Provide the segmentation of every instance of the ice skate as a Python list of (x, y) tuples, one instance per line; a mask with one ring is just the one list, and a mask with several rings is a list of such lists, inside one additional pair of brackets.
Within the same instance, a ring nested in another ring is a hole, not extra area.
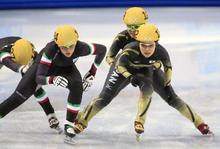
[(58, 125), (57, 127), (51, 128), (53, 129), (59, 134), (61, 134), (63, 132), (62, 128)]
[(54, 130), (59, 134), (63, 133), (62, 132), (62, 129), (60, 128), (58, 119), (56, 118), (55, 114), (49, 114), (48, 116), (48, 120), (50, 128)]
[(209, 126), (207, 124), (203, 123), (201, 124), (197, 127), (200, 132), (204, 135), (209, 136), (214, 136), (214, 133), (211, 131), (210, 130)]
[(87, 127), (82, 124), (83, 123), (76, 122), (75, 121), (74, 130), (76, 134), (78, 134), (82, 132), (82, 131)]
[(74, 130), (73, 127), (67, 124), (65, 124), (64, 128), (65, 136), (64, 141), (65, 143), (73, 145), (76, 144), (76, 143), (73, 138), (76, 136), (74, 135), (76, 135)]
[(137, 121), (135, 121), (134, 124), (134, 126), (136, 134), (136, 139), (139, 143), (141, 140), (141, 135), (144, 131), (144, 127), (143, 124)]

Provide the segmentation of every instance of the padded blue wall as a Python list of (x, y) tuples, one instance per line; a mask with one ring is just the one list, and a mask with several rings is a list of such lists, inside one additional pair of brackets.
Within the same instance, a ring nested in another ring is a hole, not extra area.
[(108, 0), (110, 1), (104, 0), (0, 0), (0, 9), (18, 9), (39, 8), (61, 8), (82, 7), (119, 7), (138, 6), (220, 6), (220, 0)]

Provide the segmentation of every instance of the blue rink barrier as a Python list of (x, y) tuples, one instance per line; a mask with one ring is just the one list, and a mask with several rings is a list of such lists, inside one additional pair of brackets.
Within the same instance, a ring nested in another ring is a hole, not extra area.
[(220, 0), (113, 0), (109, 1), (103, 0), (92, 0), (94, 1), (88, 0), (0, 0), (0, 9), (23, 9), (44, 8), (80, 8), (87, 7), (85, 8), (92, 7), (120, 7), (141, 6), (147, 6), (145, 7), (154, 6), (220, 6)]

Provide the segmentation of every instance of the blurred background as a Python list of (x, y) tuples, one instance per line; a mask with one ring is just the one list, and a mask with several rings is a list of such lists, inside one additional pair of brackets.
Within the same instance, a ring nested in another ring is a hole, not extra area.
[[(179, 96), (201, 114), (217, 135), (213, 138), (205, 138), (201, 136), (191, 123), (186, 120), (176, 111), (170, 107), (155, 93), (153, 95), (153, 101), (148, 113), (149, 120), (146, 123), (146, 129), (142, 142), (138, 143), (135, 140), (135, 134), (133, 128), (133, 123), (136, 113), (136, 108), (139, 91), (130, 85), (121, 92), (113, 101), (110, 105), (93, 119), (86, 132), (76, 138), (78, 143), (75, 148), (122, 148), (145, 148), (146, 145), (150, 148), (184, 148), (188, 147), (197, 148), (218, 148), (220, 140), (219, 136), (220, 130), (219, 110), (220, 104), (219, 98), (220, 94), (220, 32), (219, 28), (220, 24), (220, 0), (182, 0), (178, 1), (170, 0), (120, 0), (122, 1), (114, 0), (108, 2), (100, 0), (95, 0), (91, 1), (87, 0), (52, 0), (0, 0), (0, 38), (8, 36), (20, 36), (33, 42), (38, 52), (52, 39), (56, 26), (63, 24), (72, 24), (77, 28), (79, 35), (79, 40), (87, 42), (101, 43), (105, 45), (109, 48), (114, 38), (117, 34), (126, 28), (122, 19), (125, 10), (130, 7), (135, 6), (144, 7), (148, 13), (149, 17), (149, 22), (156, 24), (160, 30), (161, 36), (160, 42), (169, 52), (173, 66), (173, 75), (172, 84)], [(63, 143), (62, 137), (49, 131), (46, 117), (38, 104), (32, 96), (30, 99), (21, 106), (6, 117), (0, 120), (0, 145), (2, 149), (11, 148), (71, 148)], [(68, 91), (65, 89), (52, 86), (44, 86), (47, 92), (62, 124), (65, 122), (65, 116), (66, 102)], [(20, 75), (13, 72), (3, 66), (0, 76), (0, 103), (9, 97), (16, 87), (20, 79)], [(83, 97), (82, 108), (93, 98), (99, 94), (103, 86), (109, 67), (104, 60), (99, 68), (93, 84), (89, 91), (84, 93)], [(77, 64), (82, 76), (88, 71), (94, 58), (93, 56), (89, 56), (80, 58)]]

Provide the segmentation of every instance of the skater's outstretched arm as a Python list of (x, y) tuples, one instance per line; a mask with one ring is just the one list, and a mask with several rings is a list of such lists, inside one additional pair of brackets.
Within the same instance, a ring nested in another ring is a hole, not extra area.
[(40, 53), (41, 57), (39, 62), (38, 67), (36, 74), (36, 82), (41, 85), (43, 85), (52, 84), (53, 82), (54, 76), (49, 76), (47, 75), (52, 63), (52, 61), (55, 56), (58, 52), (58, 49), (57, 44), (56, 46), (53, 42), (49, 42), (51, 43), (48, 43), (44, 49), (43, 48), (41, 52)]
[(78, 48), (81, 49), (79, 54), (79, 56), (82, 56), (95, 55), (95, 58), (89, 70), (89, 73), (94, 76), (95, 76), (97, 69), (98, 66), (100, 65), (104, 58), (106, 53), (106, 47), (104, 45), (95, 43), (86, 43), (81, 41), (77, 41), (80, 43)]
[(81, 44), (78, 44), (78, 48), (82, 50), (79, 51), (79, 55), (82, 56), (95, 55), (95, 58), (88, 72), (84, 75), (83, 80), (83, 90), (86, 91), (87, 91), (89, 87), (91, 87), (93, 81), (96, 74), (97, 69), (99, 65), (100, 65), (104, 58), (106, 53), (106, 47), (104, 45), (93, 43), (87, 43), (79, 41), (77, 41)]

